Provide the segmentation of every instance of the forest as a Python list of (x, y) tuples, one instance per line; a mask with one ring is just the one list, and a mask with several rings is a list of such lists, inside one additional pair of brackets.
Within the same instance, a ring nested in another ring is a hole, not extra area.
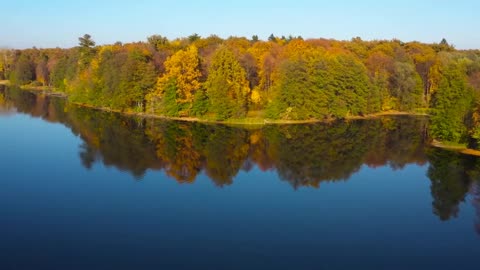
[(49, 88), (65, 93), (70, 102), (119, 111), (171, 117), (204, 119), (214, 121), (227, 121), (235, 119), (296, 120), (323, 120), (342, 119), (391, 111), (430, 114), (429, 135), (436, 140), (466, 144), (476, 149), (480, 136), (480, 50), (457, 50), (444, 39), (438, 43), (403, 42), (399, 40), (381, 40), (365, 41), (358, 37), (347, 41), (318, 38), (308, 39), (270, 35), (265, 41), (258, 38), (232, 37), (224, 39), (214, 35), (203, 37), (196, 34), (171, 40), (159, 35), (149, 36), (146, 42), (120, 43), (97, 46), (90, 35), (86, 34), (79, 38), (78, 46), (66, 49), (61, 48), (12, 50), (6, 49), (0, 50), (0, 80), (7, 80), (14, 85)]

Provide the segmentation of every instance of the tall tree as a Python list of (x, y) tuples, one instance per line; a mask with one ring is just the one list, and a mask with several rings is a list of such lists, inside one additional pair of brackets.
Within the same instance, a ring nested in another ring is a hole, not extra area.
[[(185, 116), (190, 114), (190, 112), (196, 91), (200, 89), (201, 86), (200, 81), (201, 74), (199, 68), (200, 63), (197, 49), (193, 44), (186, 49), (179, 51), (167, 59), (164, 64), (166, 71), (164, 75), (159, 78), (157, 84), (155, 92), (150, 95), (151, 100), (154, 98), (161, 99), (165, 93), (167, 88), (171, 88), (172, 80), (175, 84), (176, 93), (175, 96), (179, 114)], [(157, 106), (154, 110), (161, 110), (162, 108)]]
[(92, 38), (91, 35), (87, 34), (82, 35), (84, 36), (78, 38), (79, 42), (79, 46), (82, 48), (87, 48), (89, 49), (95, 46), (95, 43)]
[(121, 72), (119, 89), (120, 91), (120, 95), (123, 99), (122, 107), (133, 109), (142, 112), (144, 111), (146, 102), (145, 98), (146, 94), (152, 91), (155, 85), (157, 76), (154, 65), (150, 60), (150, 55), (143, 52), (142, 50), (135, 48), (128, 53), (127, 60), (122, 68)]
[(329, 72), (331, 81), (329, 82), (330, 94), (330, 99), (331, 105), (330, 110), (335, 117), (343, 117), (351, 115), (361, 115), (372, 112), (368, 110), (368, 103), (367, 99), (371, 90), (370, 82), (367, 73), (367, 69), (359, 59), (352, 54), (338, 53), (330, 57), (329, 62), (329, 70), (325, 72)]
[(441, 140), (453, 142), (466, 142), (468, 136), (468, 132), (466, 124), (471, 110), (473, 106), (473, 91), (467, 84), (465, 72), (465, 66), (460, 62), (457, 61), (450, 64), (442, 70), (442, 77), (440, 81), (438, 90), (434, 94), (432, 98), (432, 112), (430, 129), (433, 137)]
[(207, 92), (207, 95), (210, 101), (210, 109), (215, 114), (217, 119), (221, 120), (233, 117), (243, 117), (246, 115), (248, 103), (248, 98), (250, 91), (245, 71), (242, 67), (232, 51), (226, 47), (221, 47), (214, 55), (207, 80), (205, 84)]
[(328, 98), (321, 88), (323, 84), (318, 80), (323, 80), (316, 75), (314, 79), (309, 68), (309, 64), (304, 58), (290, 59), (283, 63), (280, 69), (280, 73), (278, 82), (275, 88), (277, 94), (275, 98), (269, 105), (267, 111), (267, 115), (272, 118), (277, 118), (299, 120), (314, 118), (321, 119), (327, 116), (327, 106)]
[(89, 34), (84, 34), (83, 36), (78, 38), (79, 42), (80, 58), (80, 67), (81, 69), (85, 69), (89, 64), (95, 55), (95, 51), (94, 49), (95, 43), (92, 38)]

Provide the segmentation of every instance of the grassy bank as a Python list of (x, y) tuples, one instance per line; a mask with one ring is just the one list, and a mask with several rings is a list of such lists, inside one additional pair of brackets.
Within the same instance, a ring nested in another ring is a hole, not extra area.
[[(208, 116), (204, 118), (190, 117), (173, 117), (141, 112), (125, 111), (113, 109), (106, 107), (99, 107), (88, 104), (75, 102), (70, 102), (75, 105), (108, 112), (113, 112), (131, 116), (171, 120), (191, 122), (197, 122), (221, 124), (236, 126), (240, 126), (251, 127), (267, 125), (284, 125), (322, 123), (330, 123), (341, 119), (327, 119), (321, 120), (317, 119), (299, 120), (282, 120), (268, 119), (261, 117), (248, 115), (244, 118), (232, 118), (222, 121), (217, 120), (213, 118), (208, 118)], [(362, 120), (378, 118), (384, 116), (427, 116), (429, 114), (409, 112), (390, 111), (360, 116), (353, 116), (344, 118), (343, 120)], [(263, 115), (263, 112), (259, 113)]]
[(480, 156), (480, 150), (476, 150), (474, 149), (468, 148), (466, 144), (462, 144), (449, 142), (445, 142), (434, 140), (433, 140), (431, 144), (434, 148), (435, 147), (451, 151), (453, 151), (468, 155), (476, 156)]

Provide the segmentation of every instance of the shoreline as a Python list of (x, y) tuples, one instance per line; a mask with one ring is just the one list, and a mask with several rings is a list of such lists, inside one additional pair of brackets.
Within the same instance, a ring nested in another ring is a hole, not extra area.
[[(424, 117), (428, 117), (429, 114), (409, 112), (393, 111), (383, 112), (361, 116), (352, 116), (343, 118), (319, 120), (320, 119), (294, 120), (275, 120), (263, 118), (247, 118), (249, 117), (238, 119), (233, 118), (224, 121), (220, 121), (211, 119), (205, 119), (193, 117), (172, 117), (149, 113), (143, 112), (131, 112), (118, 110), (105, 107), (100, 107), (84, 103), (68, 101), (70, 103), (81, 107), (108, 112), (117, 113), (128, 116), (134, 116), (138, 117), (169, 120), (191, 122), (208, 123), (241, 126), (253, 126), (276, 125), (314, 124), (317, 123), (331, 123), (337, 121), (365, 120), (378, 118), (384, 116), (401, 116)], [(55, 93), (51, 96), (59, 96), (67, 99), (67, 95)]]
[(434, 140), (429, 144), (433, 147), (456, 152), (467, 155), (480, 157), (480, 150), (477, 150), (469, 148), (465, 145), (460, 145), (462, 144), (456, 145), (448, 144), (448, 143), (436, 140)]
[[(272, 124), (276, 125), (289, 124), (287, 125), (300, 124), (329, 123), (341, 120), (345, 121), (356, 120), (362, 120), (373, 119), (384, 116), (414, 116), (427, 117), (429, 114), (412, 112), (392, 111), (381, 112), (360, 116), (348, 116), (344, 118), (321, 119), (293, 120), (275, 120), (263, 118), (255, 118), (249, 117), (238, 119), (230, 119), (223, 121), (219, 121), (211, 119), (205, 119), (193, 117), (171, 117), (143, 112), (131, 112), (118, 110), (105, 107), (100, 107), (84, 103), (68, 101), (68, 102), (77, 106), (103, 111), (117, 113), (129, 116), (133, 116), (145, 118), (149, 118), (170, 120), (190, 122), (210, 123), (219, 124), (243, 126), (262, 126)], [(54, 91), (53, 87), (43, 86), (19, 86), (20, 89), (37, 93), (41, 92), (41, 94), (64, 98), (68, 100), (68, 95), (63, 92)], [(10, 84), (8, 80), (0, 81), (0, 85), (4, 85), (9, 86)]]
[[(171, 117), (148, 113), (142, 112), (132, 112), (117, 110), (106, 107), (100, 107), (78, 102), (67, 101), (76, 106), (107, 112), (122, 114), (122, 115), (139, 117), (147, 119), (159, 119), (176, 121), (193, 122), (228, 125), (235, 126), (255, 127), (269, 125), (288, 125), (303, 124), (326, 123), (330, 123), (336, 121), (366, 120), (373, 119), (385, 116), (401, 116), (424, 117), (428, 117), (429, 115), (425, 113), (406, 112), (398, 111), (390, 111), (382, 112), (360, 116), (350, 116), (340, 119), (330, 119), (320, 120), (316, 119), (300, 120), (273, 120), (262, 118), (254, 118), (232, 119), (224, 121), (220, 121), (209, 119), (204, 119), (193, 117)], [(465, 145), (456, 145), (443, 142), (434, 139), (430, 144), (430, 146), (456, 152), (467, 155), (480, 157), (480, 150), (477, 150), (469, 148)], [(54, 91), (53, 88), (44, 86), (20, 86), (19, 88), (23, 90), (42, 94), (57, 97), (68, 99), (68, 95), (63, 92)], [(9, 80), (0, 80), (0, 85), (10, 86)]]

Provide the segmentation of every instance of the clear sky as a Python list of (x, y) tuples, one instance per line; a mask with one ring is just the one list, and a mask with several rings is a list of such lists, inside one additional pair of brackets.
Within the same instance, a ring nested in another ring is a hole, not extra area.
[(439, 42), (443, 38), (460, 49), (480, 48), (480, 0), (404, 0), (400, 1), (374, 0), (328, 0), (296, 0), (292, 1), (274, 0), (244, 0), (240, 1), (228, 0), (166, 0), (76, 0), (0, 0), (0, 8), (2, 12), (0, 19), (0, 46), (23, 48), (35, 46), (40, 47), (71, 47), (77, 44), (79, 36), (89, 32), (98, 44), (120, 42), (143, 41), (152, 34), (160, 34), (169, 38), (184, 37), (194, 33), (204, 36), (215, 34), (225, 38), (232, 35), (250, 37), (256, 33), (261, 39), (265, 39), (272, 33), (278, 36), (300, 35), (306, 38), (320, 37), (339, 39), (349, 39), (358, 36), (365, 40), (398, 38), (403, 41)]

